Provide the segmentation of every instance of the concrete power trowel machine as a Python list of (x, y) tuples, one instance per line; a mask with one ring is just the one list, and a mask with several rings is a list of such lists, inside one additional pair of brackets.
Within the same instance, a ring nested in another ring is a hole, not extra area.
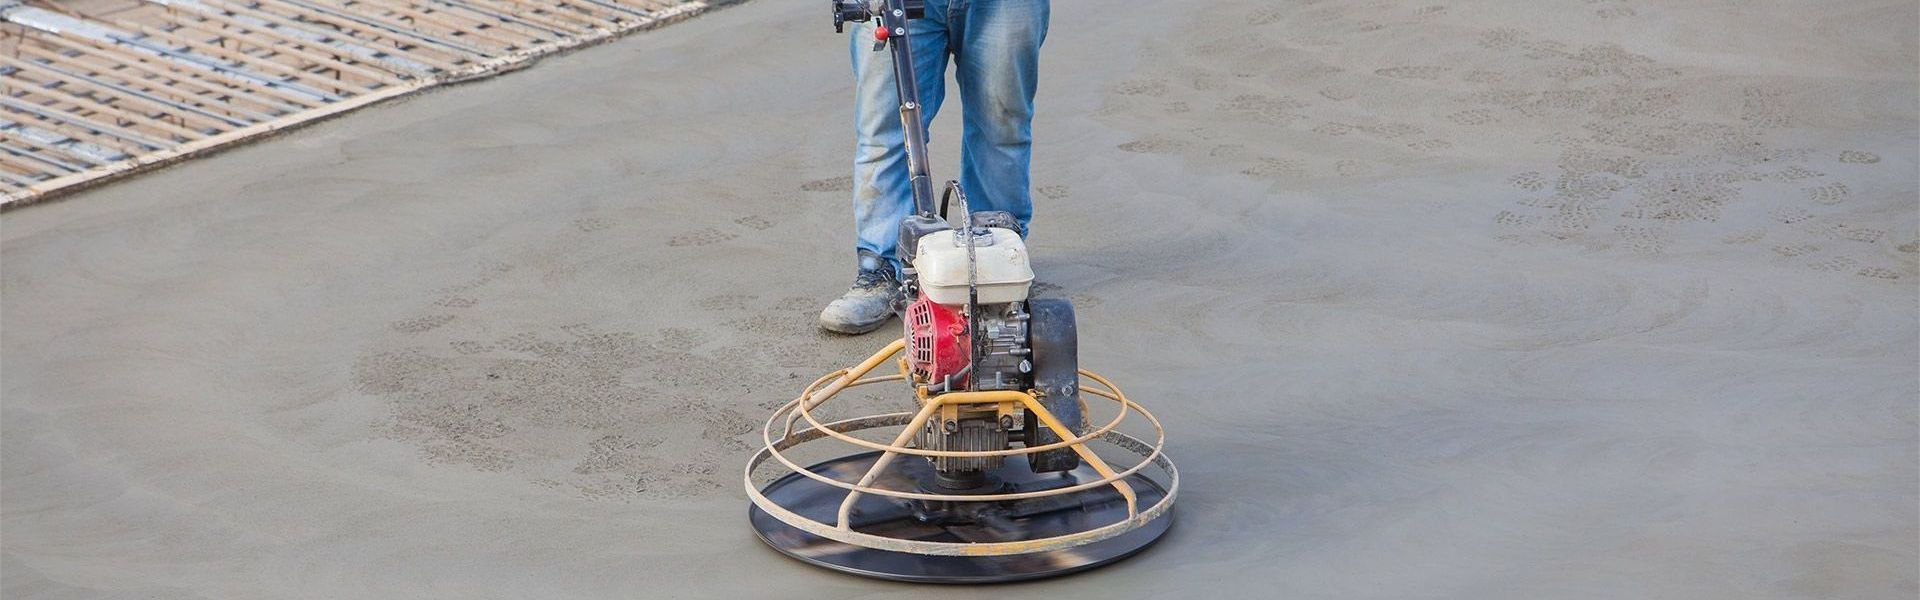
[[(1176, 468), (1160, 450), (1165, 436), (1158, 421), (1107, 379), (1078, 367), (1073, 307), (1066, 300), (1029, 298), (1032, 273), (1019, 225), (1007, 212), (970, 212), (961, 186), (948, 181), (937, 213), (933, 201), (907, 25), (921, 11), (919, 0), (832, 0), (835, 26), (876, 20), (874, 51), (891, 49), (916, 213), (901, 222), (899, 256), (912, 258), (903, 270), (904, 336), (855, 366), (826, 374), (774, 412), (763, 429), (764, 448), (753, 457), (744, 472), (752, 525), (765, 543), (798, 560), (858, 575), (915, 582), (982, 583), (1040, 578), (1085, 570), (1125, 558), (1147, 547), (1170, 527), (1178, 483)], [(917, 410), (826, 422), (814, 413), (845, 389), (894, 380), (904, 382)], [(798, 447), (829, 438), (859, 451), (805, 467), (795, 462)], [(1129, 416), (1152, 425), (1152, 442), (1119, 431)], [(771, 460), (785, 467), (763, 486), (756, 484), (756, 473)], [(1112, 419), (1091, 424), (1087, 398), (1109, 401), (1094, 403)], [(897, 374), (869, 375), (897, 355)], [(1111, 464), (1095, 448), (1133, 460)], [(950, 224), (945, 212), (956, 199), (960, 212)], [(874, 441), (853, 435), (864, 430), (881, 430)]]

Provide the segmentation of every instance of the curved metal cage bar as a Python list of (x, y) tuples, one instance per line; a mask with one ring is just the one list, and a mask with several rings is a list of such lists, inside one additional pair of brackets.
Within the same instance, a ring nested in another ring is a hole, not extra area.
[[(1082, 391), (1118, 403), (1120, 413), (1105, 425), (1069, 439), (1038, 446), (989, 451), (926, 450), (907, 446), (908, 434), (942, 404), (938, 396), (927, 400), (920, 411), (894, 413), (821, 423), (810, 411), (847, 388), (903, 379), (902, 374), (862, 378), (866, 373), (901, 349), (898, 340), (857, 367), (835, 371), (812, 382), (799, 396), (776, 409), (762, 428), (764, 447), (750, 460), (743, 474), (743, 485), (753, 503), (773, 517), (800, 530), (840, 542), (886, 550), (929, 555), (986, 556), (1020, 554), (1069, 548), (1108, 539), (1139, 527), (1167, 513), (1178, 492), (1178, 474), (1171, 460), (1163, 454), (1165, 431), (1156, 417), (1129, 399), (1106, 377), (1081, 369)], [(858, 495), (869, 494), (902, 499), (953, 502), (995, 502), (1065, 495), (1104, 486), (1116, 487), (1128, 500), (1129, 516), (1124, 520), (1078, 533), (1038, 539), (987, 543), (930, 542), (871, 535), (849, 529), (845, 510)], [(1029, 454), (1069, 447), (1089, 460), (1103, 478), (1071, 486), (1030, 492), (969, 495), (936, 494), (886, 489), (870, 485), (875, 474), (895, 455), (938, 457), (987, 457)], [(754, 472), (771, 459), (792, 472), (848, 492), (838, 523), (819, 521), (797, 514), (769, 500), (754, 483)], [(829, 437), (858, 447), (882, 451), (882, 457), (860, 482), (846, 482), (813, 471), (789, 459), (783, 451), (808, 442)], [(1125, 480), (1152, 464), (1166, 474), (1165, 495), (1144, 510), (1134, 505), (1134, 495)], [(1127, 469), (1114, 472), (1085, 447), (1097, 439), (1141, 456), (1141, 460)], [(1154, 440), (1150, 443), (1116, 430), (1126, 417), (1136, 413), (1153, 426)], [(891, 445), (855, 438), (847, 432), (895, 426), (907, 426)], [(1008, 398), (1019, 401), (1050, 422), (1053, 418), (1030, 395), (1010, 391)], [(811, 426), (794, 432), (792, 425), (802, 418)], [(786, 427), (777, 441), (774, 429), (785, 417)]]

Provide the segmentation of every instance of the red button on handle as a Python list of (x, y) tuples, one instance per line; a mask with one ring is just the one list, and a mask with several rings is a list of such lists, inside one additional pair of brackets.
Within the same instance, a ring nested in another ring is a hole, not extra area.
[(885, 41), (890, 37), (890, 32), (888, 28), (884, 26), (877, 26), (874, 32), (874, 36), (877, 41)]

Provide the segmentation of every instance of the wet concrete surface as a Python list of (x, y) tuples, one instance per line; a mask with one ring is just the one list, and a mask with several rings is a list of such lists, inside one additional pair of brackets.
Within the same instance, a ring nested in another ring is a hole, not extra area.
[[(1916, 8), (1909, 3), (1564, 1), (1479, 3), (1230, 1), (1198, 5), (1115, 0), (1055, 3), (1038, 111), (1034, 247), (1042, 294), (1072, 298), (1080, 314), (1082, 364), (1111, 376), (1162, 417), (1184, 477), (1176, 527), (1158, 547), (1115, 567), (1060, 580), (943, 593), (990, 596), (1913, 598), (1920, 589), (1920, 423), (1920, 253)], [(0, 405), (0, 594), (18, 598), (523, 597), (898, 597), (931, 591), (810, 569), (761, 546), (747, 527), (739, 475), (765, 414), (814, 376), (861, 359), (886, 339), (819, 334), (812, 315), (851, 276), (847, 49), (814, 3), (757, 1), (492, 80), (446, 89), (0, 218), (4, 400)], [(934, 128), (935, 177), (954, 173), (957, 112)], [(904, 398), (862, 397), (837, 410), (898, 409)]]

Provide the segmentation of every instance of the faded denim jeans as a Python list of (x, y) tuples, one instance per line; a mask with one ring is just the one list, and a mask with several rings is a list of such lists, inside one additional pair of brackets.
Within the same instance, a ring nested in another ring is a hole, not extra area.
[[(1040, 48), (1047, 32), (1049, 0), (925, 0), (925, 18), (909, 21), (909, 41), (912, 45), (923, 121), (931, 122), (945, 98), (945, 73), (950, 58), (955, 67), (964, 120), (958, 180), (973, 210), (1002, 210), (1012, 213), (1025, 227), (1032, 215), (1030, 191), (1031, 130)], [(903, 257), (895, 257), (899, 222), (914, 210), (890, 52), (873, 52), (874, 21), (855, 27), (851, 34), (852, 67), (856, 77), (856, 149), (853, 175), (857, 249), (880, 256), (898, 267)], [(937, 199), (946, 177), (935, 176), (933, 183)]]

